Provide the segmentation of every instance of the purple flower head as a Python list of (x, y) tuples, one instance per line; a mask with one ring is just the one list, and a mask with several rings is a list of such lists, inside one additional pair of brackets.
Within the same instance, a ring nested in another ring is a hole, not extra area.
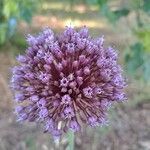
[(54, 137), (59, 137), (62, 133), (67, 131), (70, 129), (76, 132), (82, 129), (82, 123), (92, 127), (97, 126), (101, 126), (107, 123), (107, 115), (105, 115), (109, 107), (116, 101), (121, 101), (126, 99), (125, 94), (123, 90), (125, 86), (125, 81), (122, 75), (122, 71), (117, 62), (117, 52), (112, 47), (104, 48), (104, 37), (96, 39), (92, 39), (88, 33), (88, 29), (84, 26), (80, 31), (76, 31), (74, 28), (68, 27), (59, 35), (55, 35), (51, 29), (47, 28), (42, 31), (39, 35), (35, 36), (30, 35), (27, 37), (28, 47), (25, 54), (21, 55), (17, 58), (19, 65), (13, 68), (13, 73), (11, 82), (13, 90), (15, 94), (15, 100), (18, 104), (15, 111), (18, 116), (18, 120), (22, 121), (26, 120), (36, 122), (38, 121), (44, 124), (45, 130), (46, 132), (50, 132)]

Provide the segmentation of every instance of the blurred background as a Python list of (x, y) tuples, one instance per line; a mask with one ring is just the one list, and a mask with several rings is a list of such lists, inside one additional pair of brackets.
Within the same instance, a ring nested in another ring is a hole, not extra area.
[[(109, 111), (110, 125), (106, 127), (90, 128), (86, 128), (83, 132), (76, 135), (75, 146), (77, 150), (150, 150), (150, 69), (150, 0), (0, 0), (0, 150), (55, 150), (52, 137), (48, 134), (43, 134), (41, 128), (32, 123), (28, 123), (20, 124), (15, 121), (16, 119), (13, 113), (13, 98), (9, 86), (9, 80), (11, 75), (10, 70), (16, 63), (15, 59), (18, 54), (24, 53), (26, 46), (25, 36), (29, 33), (37, 33), (44, 27), (48, 26), (53, 29), (56, 33), (64, 29), (66, 25), (72, 25), (79, 28), (85, 25), (89, 28), (90, 34), (94, 37), (101, 35), (105, 35), (106, 45), (114, 45), (119, 52), (119, 61), (124, 69), (124, 73), (127, 79), (128, 85), (127, 89), (128, 101), (126, 102), (114, 105)], [(67, 143), (66, 137), (64, 136), (60, 144), (60, 150), (66, 149)]]

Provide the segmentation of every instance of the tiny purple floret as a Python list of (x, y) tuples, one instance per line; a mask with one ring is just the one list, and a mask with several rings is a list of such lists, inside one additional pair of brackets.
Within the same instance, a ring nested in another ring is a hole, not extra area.
[(49, 132), (56, 138), (60, 137), (63, 132), (67, 132), (69, 130), (76, 132), (81, 130), (83, 124), (93, 127), (107, 124), (107, 110), (115, 102), (120, 102), (126, 99), (124, 91), (126, 84), (124, 77), (122, 75), (122, 70), (117, 61), (118, 57), (116, 50), (112, 47), (104, 47), (104, 36), (94, 39), (90, 36), (86, 27), (82, 28), (78, 31), (71, 27), (67, 27), (60, 35), (55, 35), (52, 30), (48, 28), (44, 29), (41, 33), (35, 36), (29, 35), (27, 37), (28, 47), (24, 55), (20, 55), (16, 58), (20, 65), (14, 67), (12, 70), (12, 75), (11, 84), (14, 94), (16, 105), (15, 113), (17, 114), (19, 121), (41, 122), (44, 126), (45, 132)]

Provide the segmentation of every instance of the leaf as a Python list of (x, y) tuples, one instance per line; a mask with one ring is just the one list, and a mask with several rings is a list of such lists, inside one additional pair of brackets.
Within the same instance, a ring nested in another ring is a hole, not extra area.
[(116, 20), (120, 19), (121, 17), (126, 16), (128, 15), (130, 11), (128, 9), (124, 8), (122, 8), (122, 9), (114, 11), (113, 12), (116, 17)]
[(4, 19), (3, 9), (4, 5), (4, 1), (2, 1), (4, 0), (0, 1), (0, 21), (2, 22)]
[(144, 0), (143, 9), (144, 11), (150, 15), (150, 1), (148, 0)]
[(97, 0), (97, 3), (101, 6), (102, 6), (106, 5), (108, 0)]
[(116, 18), (113, 12), (111, 11), (110, 10), (108, 6), (108, 4), (107, 6), (106, 4), (102, 6), (101, 9), (102, 15), (104, 15), (110, 22), (114, 23), (116, 20)]
[(20, 15), (20, 17), (27, 22), (30, 23), (32, 18), (32, 10), (26, 7), (25, 7), (21, 10)]
[(19, 5), (20, 11), (20, 18), (29, 23), (30, 23), (33, 15), (33, 12), (34, 14), (37, 7), (39, 4), (36, 4), (36, 7), (35, 4), (36, 0), (27, 0), (25, 1), (20, 1)]
[(143, 44), (138, 42), (139, 43), (136, 43), (130, 47), (130, 52), (129, 50), (125, 57), (125, 61), (128, 74), (138, 79), (141, 79), (147, 82), (149, 82), (150, 80), (150, 53), (146, 51), (145, 50)]
[(135, 43), (135, 44), (131, 46), (129, 52), (126, 54), (125, 59), (126, 66), (127, 70), (130, 75), (138, 77), (139, 74), (141, 74), (141, 72), (138, 72), (140, 67), (142, 66), (144, 60), (143, 59), (143, 51), (144, 53), (143, 49), (143, 45), (140, 43)]
[(150, 55), (146, 55), (144, 58), (143, 68), (144, 76), (143, 77), (145, 81), (150, 81), (150, 58), (149, 60)]
[(97, 4), (97, 0), (86, 0), (87, 4), (91, 5), (96, 4)]
[(126, 16), (128, 15), (130, 11), (128, 11), (130, 10), (126, 8), (122, 8), (117, 10), (112, 11), (108, 6), (106, 3), (105, 5), (103, 5), (101, 9), (102, 15), (104, 15), (110, 22), (114, 23), (120, 19), (121, 17)]
[(22, 19), (29, 23), (30, 21), (31, 23), (32, 16), (34, 12), (35, 14), (35, 9), (39, 6), (40, 0), (39, 0), (37, 4), (37, 0), (0, 0), (0, 44), (2, 44), (8, 39), (13, 36), (14, 33), (15, 35), (15, 30), (17, 25), (17, 21), (20, 19)]
[(6, 23), (2, 23), (1, 25), (0, 23), (0, 45), (1, 45), (6, 41), (6, 37), (7, 25)]
[(140, 29), (136, 31), (135, 32), (136, 35), (142, 44), (143, 44), (144, 48), (145, 51), (149, 51), (150, 53), (150, 28), (144, 28)]
[(18, 7), (18, 3), (13, 0), (8, 1), (10, 0), (8, 0), (3, 1), (5, 2), (4, 5), (3, 12), (4, 16), (8, 19), (12, 16), (18, 16), (19, 12)]

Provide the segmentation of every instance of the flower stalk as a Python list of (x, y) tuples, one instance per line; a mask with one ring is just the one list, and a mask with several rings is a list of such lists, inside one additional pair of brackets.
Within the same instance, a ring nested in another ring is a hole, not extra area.
[(74, 150), (75, 142), (75, 135), (73, 131), (68, 131), (67, 137), (68, 141), (68, 145), (67, 150)]

